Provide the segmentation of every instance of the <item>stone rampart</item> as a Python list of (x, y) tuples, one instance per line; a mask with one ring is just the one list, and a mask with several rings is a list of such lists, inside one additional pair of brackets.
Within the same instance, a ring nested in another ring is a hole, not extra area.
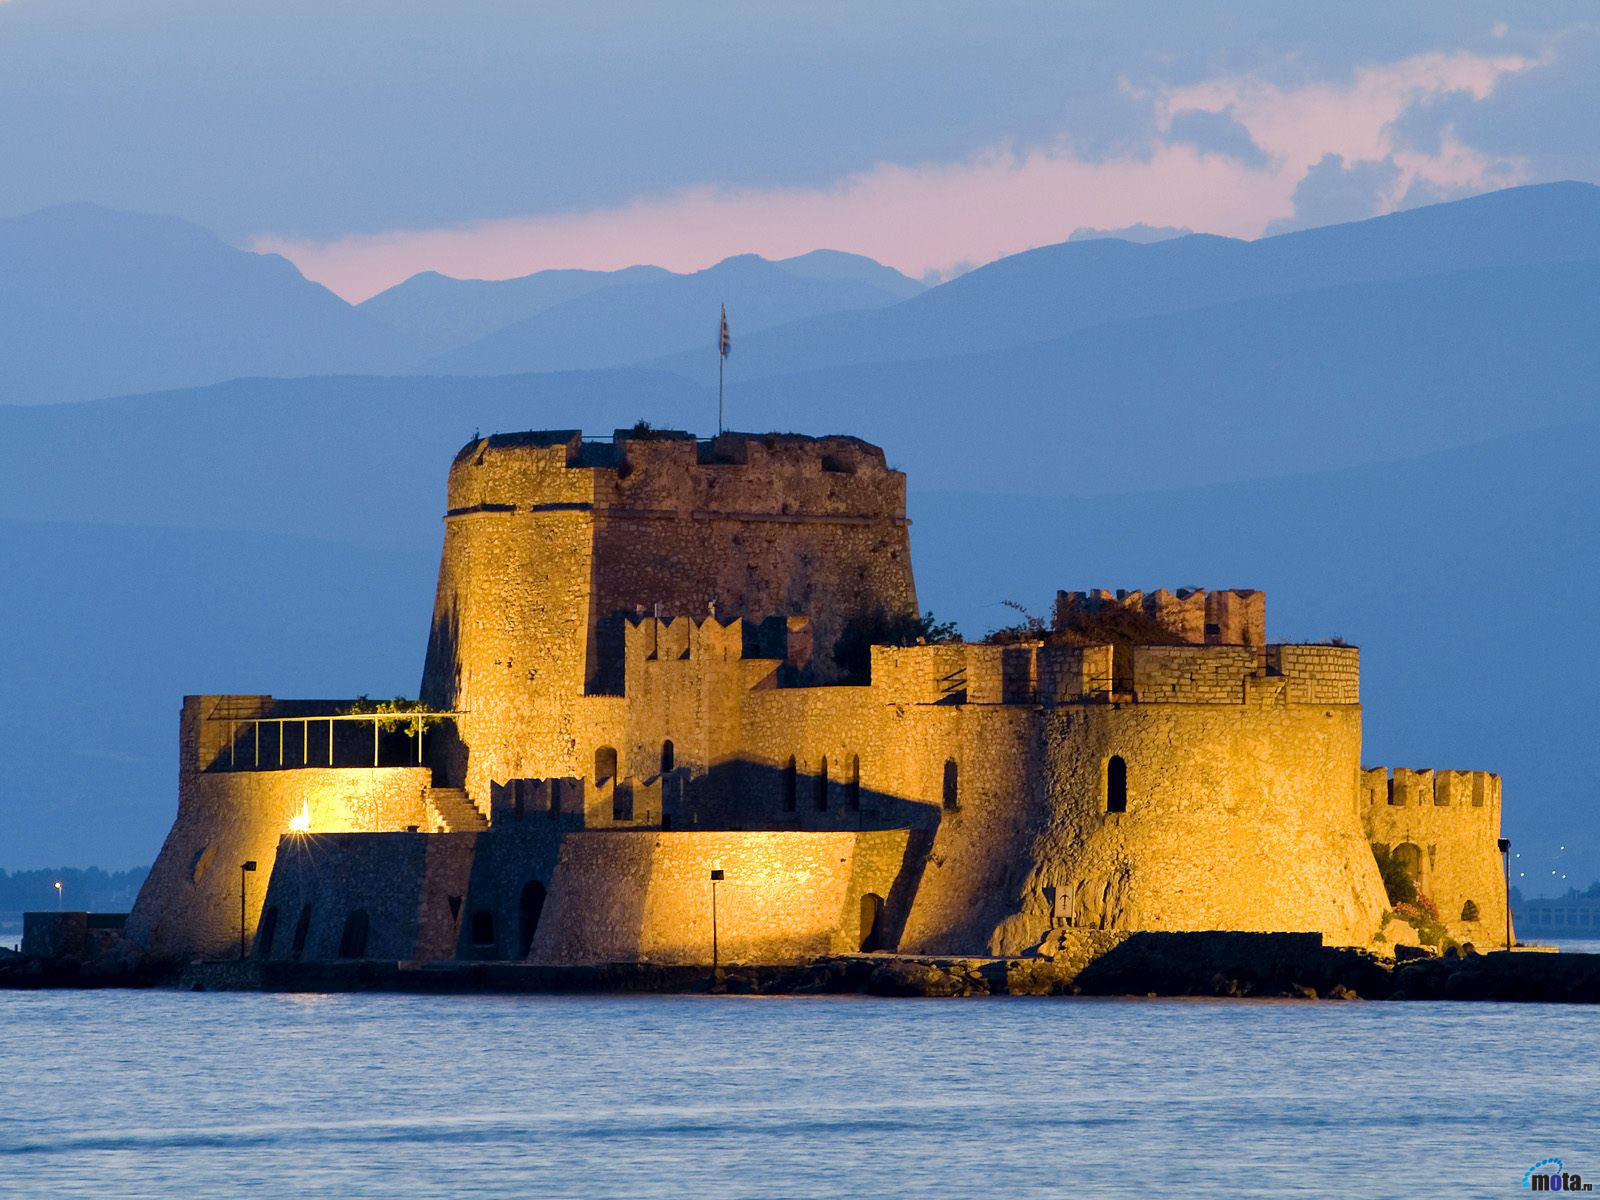
[(712, 870), (724, 872), (717, 886), (717, 939), (721, 962), (782, 963), (859, 950), (871, 931), (875, 902), (889, 896), (905, 861), (906, 833), (660, 832), (575, 833), (563, 841), (549, 902), (534, 939), (531, 960), (546, 963), (628, 961), (662, 963), (710, 964), (712, 955)]
[(303, 768), (255, 771), (201, 770), (202, 752), (210, 763), (219, 759), (217, 736), (204, 718), (232, 697), (186, 696), (180, 722), (179, 813), (129, 916), (125, 933), (131, 945), (162, 960), (238, 954), (241, 863), (257, 861), (257, 872), (244, 874), (246, 937), (253, 936), (279, 840), (302, 810), (309, 815), (309, 829), (316, 833), (396, 831), (425, 824), (423, 795), (432, 778), (428, 767)]
[(1391, 769), (1379, 767), (1361, 771), (1361, 816), (1368, 840), (1405, 864), (1423, 894), (1433, 901), (1450, 936), (1484, 950), (1502, 943), (1505, 937), (1506, 893), (1503, 863), (1498, 848), (1501, 826), (1502, 781), (1497, 774), (1471, 771)]
[(260, 960), (317, 961), (344, 958), (430, 961), (455, 958), (479, 833), (430, 834), (400, 833), (285, 835), (276, 854), (260, 922), (253, 937), (252, 955)]

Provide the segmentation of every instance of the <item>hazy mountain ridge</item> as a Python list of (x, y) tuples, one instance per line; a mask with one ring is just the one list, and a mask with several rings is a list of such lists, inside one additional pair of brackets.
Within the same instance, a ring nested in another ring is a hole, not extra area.
[(698, 272), (595, 291), (558, 304), (426, 362), (426, 370), (448, 374), (499, 374), (612, 367), (637, 363), (700, 344), (700, 356), (715, 364), (719, 310), (726, 303), (740, 342), (751, 332), (822, 313), (851, 312), (894, 304), (904, 294), (868, 281), (860, 270), (851, 278), (838, 278), (824, 272), (829, 260), (809, 256), (801, 274), (755, 255), (738, 255)]
[(555, 269), (507, 280), (458, 279), (431, 271), (420, 273), (358, 304), (357, 308), (386, 323), (408, 339), (408, 352), (418, 361), (475, 340), (579, 296), (619, 286), (656, 281), (672, 275), (662, 267), (636, 266), (613, 271)]
[(322, 286), (306, 280), (286, 259), (234, 249), (196, 226), (175, 219), (116, 212), (75, 203), (0, 222), (0, 362), (0, 403), (38, 403), (201, 384), (234, 376), (380, 369), (402, 351), (402, 340), (387, 327), (359, 313)]
[[(955, 353), (1029, 345), (1097, 325), (1348, 284), (1392, 282), (1491, 267), (1600, 260), (1600, 187), (1581, 183), (1556, 183), (1515, 188), (1365, 220), (1244, 242), (1202, 233), (1143, 245), (1111, 238), (1065, 242), (1004, 257), (896, 305), (873, 312), (823, 315), (752, 335), (741, 348), (740, 378), (751, 379), (826, 367), (927, 359)], [(708, 372), (697, 357), (679, 356), (651, 364), (705, 378)]]

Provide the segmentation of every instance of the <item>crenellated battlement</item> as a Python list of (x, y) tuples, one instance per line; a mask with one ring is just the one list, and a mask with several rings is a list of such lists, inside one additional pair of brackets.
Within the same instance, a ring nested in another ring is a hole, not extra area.
[(1191, 644), (1263, 646), (1266, 642), (1264, 593), (1251, 589), (1206, 590), (1185, 588), (1174, 591), (1159, 589), (1151, 592), (1097, 589), (1089, 591), (1058, 591), (1053, 616), (1053, 629), (1060, 631), (1071, 627), (1075, 618), (1093, 618), (1111, 607), (1142, 613), (1166, 627), (1176, 639)]
[(449, 477), (447, 516), (453, 518), (489, 513), (546, 512), (599, 512), (625, 517), (864, 523), (905, 520), (905, 476), (887, 467), (881, 448), (854, 437), (727, 433), (703, 441), (686, 432), (618, 430), (611, 439), (585, 439), (579, 431), (557, 430), (492, 435), (469, 442), (454, 458)]
[(1484, 815), (1497, 817), (1501, 805), (1502, 785), (1501, 776), (1490, 772), (1376, 767), (1363, 769), (1361, 777), (1361, 800), (1364, 809), (1411, 808), (1470, 808), (1484, 810)]
[(892, 703), (933, 704), (1012, 704), (1129, 703), (1358, 705), (1359, 701), (1359, 651), (1356, 647), (1321, 645), (1073, 645), (1036, 642), (1001, 645), (959, 643), (911, 647), (873, 647), (872, 683)]
[(645, 663), (724, 662), (739, 660), (775, 661), (800, 670), (809, 665), (812, 653), (812, 627), (809, 617), (772, 615), (758, 620), (743, 617), (698, 619), (690, 616), (666, 617), (635, 615), (626, 619), (624, 629), (625, 661), (628, 678), (636, 678), (635, 671)]

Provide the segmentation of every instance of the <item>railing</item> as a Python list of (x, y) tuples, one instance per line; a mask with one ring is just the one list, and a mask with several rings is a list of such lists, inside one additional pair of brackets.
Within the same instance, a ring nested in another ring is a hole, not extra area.
[[(334, 726), (336, 722), (370, 722), (372, 726), (372, 767), (380, 766), (380, 735), (386, 726), (400, 726), (415, 742), (415, 763), (421, 766), (423, 759), (423, 733), (427, 725), (443, 720), (451, 720), (463, 714), (451, 711), (397, 712), (252, 717), (248, 716), (216, 715), (208, 717), (207, 721), (224, 722), (229, 726), (227, 744), (227, 770), (262, 769), (262, 726), (276, 726), (277, 763), (270, 762), (272, 734), (268, 734), (268, 769), (286, 767), (287, 727), (299, 723), (302, 732), (300, 766), (310, 768), (310, 728), (312, 724), (327, 724), (327, 767), (334, 765)], [(238, 761), (240, 733), (245, 726), (253, 726), (253, 761), (242, 768)]]

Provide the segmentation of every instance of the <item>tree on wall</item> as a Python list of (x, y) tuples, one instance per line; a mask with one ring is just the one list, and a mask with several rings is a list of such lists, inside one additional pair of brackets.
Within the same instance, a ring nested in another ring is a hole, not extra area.
[(1373, 843), (1372, 848), (1390, 905), (1415, 904), (1418, 896), (1418, 883), (1405, 862), (1393, 855), (1388, 847), (1380, 843)]
[(955, 623), (938, 621), (932, 613), (891, 615), (879, 610), (853, 617), (847, 622), (832, 649), (832, 657), (850, 682), (865, 683), (870, 679), (871, 646), (907, 646), (956, 642), (961, 638)]

